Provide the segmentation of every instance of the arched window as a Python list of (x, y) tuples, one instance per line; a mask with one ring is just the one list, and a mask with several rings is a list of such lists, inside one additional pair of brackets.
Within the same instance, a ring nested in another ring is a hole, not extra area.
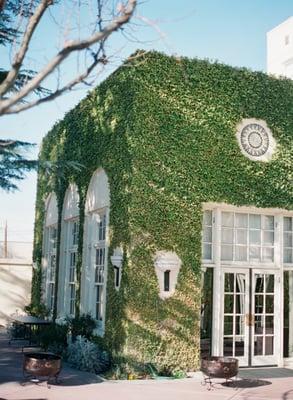
[(77, 187), (75, 184), (71, 184), (67, 189), (64, 200), (63, 209), (62, 229), (61, 242), (62, 255), (61, 260), (59, 294), (59, 315), (64, 316), (68, 315), (75, 316), (76, 293), (76, 267), (79, 230), (79, 196)]
[(93, 317), (98, 321), (98, 329), (102, 334), (104, 329), (105, 313), (106, 286), (107, 272), (108, 240), (107, 236), (109, 216), (110, 195), (107, 175), (103, 169), (98, 169), (93, 175), (87, 193), (85, 208), (85, 224), (84, 239), (86, 263), (84, 282), (84, 303), (85, 307), (84, 311), (90, 312)]
[(56, 280), (56, 257), (57, 235), (58, 212), (56, 195), (53, 193), (51, 193), (48, 198), (46, 204), (45, 224), (44, 235), (44, 251), (43, 266), (45, 273), (45, 301), (47, 306), (49, 310), (53, 311), (54, 305), (55, 282)]

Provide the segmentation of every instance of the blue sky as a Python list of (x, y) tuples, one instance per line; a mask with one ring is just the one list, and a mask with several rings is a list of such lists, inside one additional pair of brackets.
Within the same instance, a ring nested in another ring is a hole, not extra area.
[[(216, 60), (235, 66), (266, 71), (266, 32), (293, 15), (293, 0), (179, 0), (147, 0), (140, 3), (137, 12), (137, 17), (134, 21), (136, 25), (143, 25), (143, 20), (148, 20), (146, 26), (132, 28), (131, 34), (138, 40), (131, 41), (116, 33), (109, 44), (109, 54), (116, 53), (113, 64), (100, 76), (99, 80), (103, 79), (126, 57), (138, 48), (155, 49), (172, 54)], [(0, 130), (2, 138), (16, 138), (33, 142), (39, 144), (42, 138), (55, 122), (63, 117), (65, 113), (81, 100), (86, 94), (89, 88), (83, 88), (62, 97), (50, 103), (20, 114), (1, 118)], [(32, 240), (36, 180), (35, 174), (31, 174), (19, 186), (19, 192), (7, 193), (0, 191), (0, 241), (3, 240), (3, 230), (4, 222), (8, 220), (9, 234), (9, 240), (26, 241)], [(55, 33), (56, 27), (49, 16), (39, 31), (38, 39), (34, 42), (30, 52), (35, 66), (39, 65), (50, 54), (54, 54), (56, 47), (50, 37)], [(76, 64), (76, 59), (67, 63), (66, 75), (70, 74)], [(3, 49), (0, 49), (0, 58), (4, 59)], [(50, 78), (48, 85), (53, 84), (54, 80)]]

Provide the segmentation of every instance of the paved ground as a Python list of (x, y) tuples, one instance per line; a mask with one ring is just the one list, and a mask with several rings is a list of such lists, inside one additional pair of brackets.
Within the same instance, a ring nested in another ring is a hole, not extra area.
[(93, 400), (97, 399), (114, 400), (205, 400), (213, 399), (218, 400), (257, 400), (272, 399), (293, 400), (293, 371), (288, 369), (270, 368), (247, 370), (241, 370), (240, 376), (234, 387), (223, 386), (221, 380), (216, 382), (213, 389), (209, 391), (201, 384), (202, 376), (198, 374), (191, 378), (172, 381), (103, 381), (94, 375), (74, 370), (64, 366), (61, 375), (61, 382), (58, 386), (52, 384), (49, 389), (44, 381), (38, 384), (23, 381), (22, 372), (22, 357), (21, 348), (14, 345), (9, 347), (7, 339), (2, 333), (0, 337), (0, 400)]

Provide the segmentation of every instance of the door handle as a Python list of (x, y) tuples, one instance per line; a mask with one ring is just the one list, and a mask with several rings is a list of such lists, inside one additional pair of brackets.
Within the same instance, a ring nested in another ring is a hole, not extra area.
[(245, 316), (245, 321), (247, 326), (253, 326), (255, 321), (255, 318), (253, 314), (247, 313)]

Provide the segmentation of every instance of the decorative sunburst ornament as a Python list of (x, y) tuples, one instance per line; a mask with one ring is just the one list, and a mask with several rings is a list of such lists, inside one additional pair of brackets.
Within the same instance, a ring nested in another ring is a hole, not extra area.
[(265, 121), (261, 120), (251, 119), (243, 119), (241, 123), (237, 127), (237, 137), (240, 148), (243, 154), (250, 159), (254, 161), (269, 161), (272, 157), (275, 150), (276, 144), (272, 134)]

